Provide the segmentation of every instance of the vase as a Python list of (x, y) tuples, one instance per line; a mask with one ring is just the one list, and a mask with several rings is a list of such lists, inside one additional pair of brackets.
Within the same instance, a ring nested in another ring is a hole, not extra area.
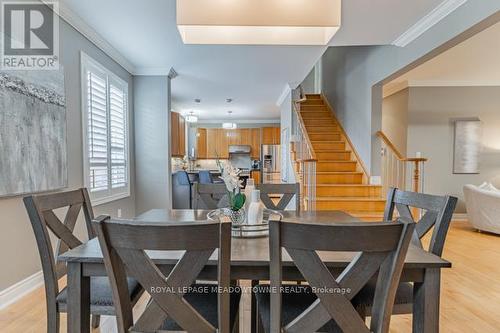
[(225, 216), (227, 216), (230, 218), (233, 225), (240, 225), (244, 223), (246, 218), (245, 208), (242, 208), (236, 211), (229, 208), (223, 208), (221, 213)]

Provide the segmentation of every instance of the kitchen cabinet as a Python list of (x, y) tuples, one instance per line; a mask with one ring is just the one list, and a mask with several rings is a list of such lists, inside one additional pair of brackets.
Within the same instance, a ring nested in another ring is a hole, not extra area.
[(281, 134), (280, 127), (264, 127), (266, 128), (262, 128), (262, 144), (267, 145), (276, 145), (280, 144), (281, 138)]
[(260, 182), (260, 171), (251, 171), (251, 178), (254, 179), (255, 184), (259, 184)]
[(261, 129), (259, 128), (251, 128), (250, 131), (251, 141), (250, 139), (251, 151), (251, 155), (252, 159), (260, 159), (261, 139)]
[(172, 112), (170, 113), (171, 127), (171, 153), (173, 157), (184, 157), (186, 154), (185, 125), (185, 121), (183, 117), (178, 113)]
[(239, 138), (239, 144), (244, 145), (251, 145), (252, 141), (251, 134), (251, 130), (249, 129), (240, 129), (236, 131)]
[(227, 138), (228, 145), (239, 145), (243, 143), (241, 143), (240, 130), (237, 129), (233, 130), (226, 130), (222, 129), (222, 130)]
[(197, 158), (202, 159), (206, 159), (207, 157), (207, 129), (205, 128), (199, 128), (198, 127), (196, 136), (197, 136), (196, 140), (196, 144)]
[(216, 158), (217, 156), (217, 146), (216, 146), (218, 138), (217, 137), (217, 133), (218, 129), (212, 128), (208, 128), (207, 130), (206, 128), (207, 136), (207, 158), (212, 159)]
[(228, 136), (228, 131), (224, 129), (216, 129), (216, 153), (214, 158), (228, 159), (229, 157), (228, 149), (230, 136)]

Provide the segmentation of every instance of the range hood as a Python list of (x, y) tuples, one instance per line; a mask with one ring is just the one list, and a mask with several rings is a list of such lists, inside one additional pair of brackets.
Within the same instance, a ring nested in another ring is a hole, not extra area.
[(250, 154), (251, 150), (251, 146), (247, 145), (229, 145), (228, 150), (229, 154)]

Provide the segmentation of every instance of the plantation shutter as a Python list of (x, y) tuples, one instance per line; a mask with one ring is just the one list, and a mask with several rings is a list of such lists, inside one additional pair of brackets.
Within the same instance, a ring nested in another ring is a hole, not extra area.
[(85, 185), (89, 190), (92, 202), (96, 204), (107, 202), (125, 197), (130, 195), (128, 149), (128, 126), (127, 121), (128, 109), (128, 84), (87, 56), (82, 54), (82, 80), (84, 109), (85, 111), (84, 120), (85, 140), (86, 146), (84, 150), (85, 154), (84, 173)]
[(110, 84), (110, 135), (111, 157), (111, 182), (112, 188), (119, 188), (127, 185), (126, 154), (126, 133), (125, 129), (126, 127), (126, 95), (123, 89), (113, 84)]
[(88, 110), (88, 126), (87, 130), (88, 146), (89, 166), (90, 170), (89, 175), (89, 190), (92, 192), (106, 190), (109, 188), (108, 149), (108, 122), (107, 111), (108, 107), (107, 88), (107, 82), (106, 77), (91, 71), (87, 71), (88, 93), (87, 100)]

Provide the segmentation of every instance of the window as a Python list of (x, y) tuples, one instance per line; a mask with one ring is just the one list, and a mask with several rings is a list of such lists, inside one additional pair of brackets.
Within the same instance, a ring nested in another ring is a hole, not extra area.
[(128, 128), (128, 84), (119, 78), (94, 60), (82, 52), (81, 61), (84, 149), (84, 184), (88, 188), (93, 204), (100, 204), (130, 196), (130, 184)]

